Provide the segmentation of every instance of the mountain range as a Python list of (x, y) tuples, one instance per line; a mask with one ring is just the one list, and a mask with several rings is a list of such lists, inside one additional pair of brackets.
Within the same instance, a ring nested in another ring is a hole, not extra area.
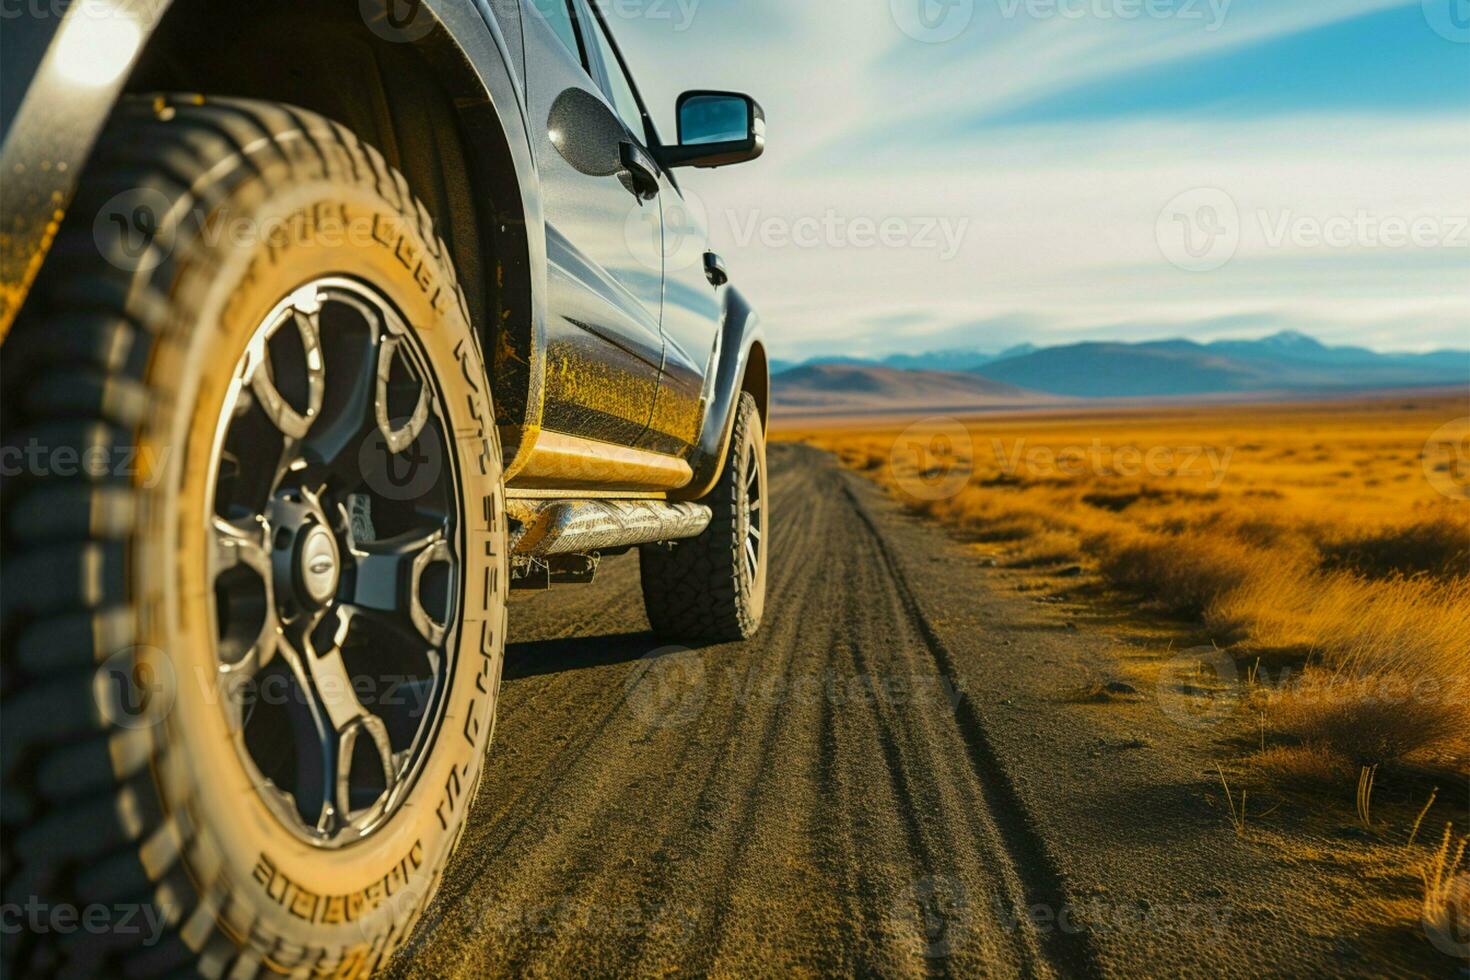
[(775, 396), (780, 406), (799, 413), (861, 410), (867, 408), (894, 409), (946, 406), (965, 407), (998, 406), (1018, 406), (1058, 400), (968, 372), (905, 370), (870, 364), (840, 363), (815, 363), (793, 368), (776, 375)]
[(970, 390), (988, 401), (1044, 396), (1068, 398), (1141, 398), (1266, 393), (1327, 392), (1341, 390), (1470, 385), (1470, 350), (1446, 350), (1427, 353), (1382, 353), (1359, 347), (1329, 347), (1302, 333), (1284, 332), (1257, 340), (1228, 340), (1203, 344), (1183, 339), (1141, 343), (1093, 342), (1045, 348), (1026, 346), (993, 355), (965, 350), (891, 356), (880, 361), (845, 358), (818, 359), (802, 364), (775, 367), (777, 399), (790, 406), (833, 406), (844, 399), (874, 407), (873, 402), (946, 404), (968, 389), (963, 377), (973, 379)]

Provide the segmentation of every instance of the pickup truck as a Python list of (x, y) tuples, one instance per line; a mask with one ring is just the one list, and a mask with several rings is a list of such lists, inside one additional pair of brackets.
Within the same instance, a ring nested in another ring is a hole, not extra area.
[(770, 386), (763, 332), (679, 185), (681, 168), (738, 165), (764, 152), (764, 112), (746, 95), (694, 89), (677, 99), (675, 140), (660, 135), (597, 0), (80, 0), (7, 9), (0, 97), (0, 375), (4, 578), (0, 696), (5, 974), (371, 974), (411, 937), (467, 821), (494, 725), (508, 618), (507, 592), (590, 582), (603, 558), (637, 549), (648, 621), (663, 643), (746, 641), (764, 613), (770, 522), (764, 437)]

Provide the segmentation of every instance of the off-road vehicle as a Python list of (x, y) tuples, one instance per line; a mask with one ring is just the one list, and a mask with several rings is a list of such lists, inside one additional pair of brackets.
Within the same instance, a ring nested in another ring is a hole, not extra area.
[(739, 164), (763, 153), (765, 116), (748, 96), (692, 90), (677, 101), (678, 139), (662, 140), (598, 5), (588, 0), (81, 0), (6, 5), (0, 104), (3, 523), (3, 650), (0, 719), (5, 974), (371, 973), (409, 938), (464, 827), (494, 726), (510, 590), (590, 581), (602, 559), (637, 547), (649, 624), (675, 644), (748, 639), (763, 618), (769, 515), (764, 439), (770, 389), (763, 334), (679, 185), (678, 168)]

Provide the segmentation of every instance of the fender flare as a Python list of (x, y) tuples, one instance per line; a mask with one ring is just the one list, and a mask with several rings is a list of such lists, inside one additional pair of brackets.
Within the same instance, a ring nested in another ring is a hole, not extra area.
[(722, 319), (712, 362), (715, 369), (700, 437), (689, 460), (694, 476), (688, 485), (669, 496), (675, 500), (699, 500), (712, 491), (723, 470), (731, 439), (740, 395), (748, 389), (756, 394), (764, 424), (768, 425), (770, 384), (763, 327), (757, 314), (740, 292), (732, 287), (726, 290)]

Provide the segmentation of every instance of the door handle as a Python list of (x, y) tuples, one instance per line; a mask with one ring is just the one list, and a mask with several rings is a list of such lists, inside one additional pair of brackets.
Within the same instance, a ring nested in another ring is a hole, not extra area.
[(711, 285), (718, 287), (726, 284), (729, 280), (728, 272), (723, 259), (716, 253), (711, 251), (704, 254), (705, 274)]
[(628, 175), (633, 193), (641, 200), (651, 200), (659, 195), (659, 183), (657, 166), (652, 159), (642, 148), (632, 141), (625, 140), (620, 143), (620, 157), (622, 168)]

